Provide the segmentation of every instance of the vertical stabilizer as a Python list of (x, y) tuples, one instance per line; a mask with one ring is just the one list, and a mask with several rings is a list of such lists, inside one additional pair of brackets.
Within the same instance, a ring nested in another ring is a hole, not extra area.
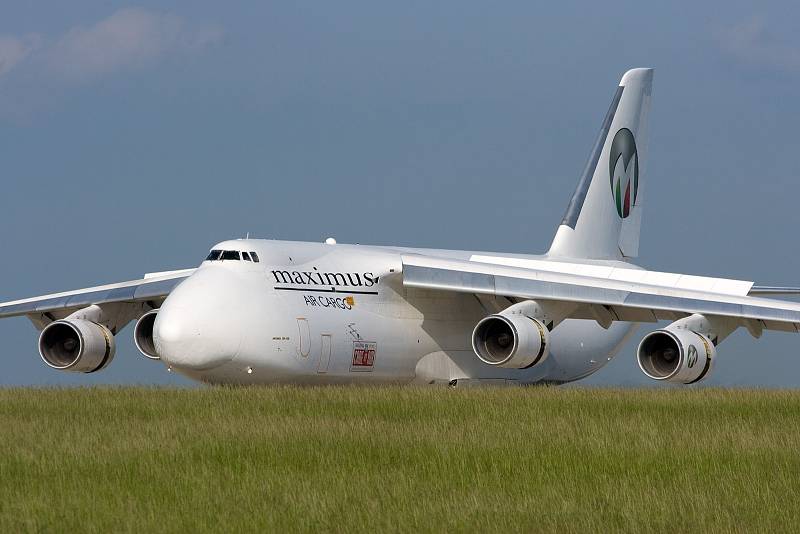
[(617, 89), (580, 181), (559, 227), (548, 254), (552, 256), (594, 259), (621, 259), (637, 257), (642, 211), (642, 178), (647, 152), (647, 133), (653, 75), (653, 69), (640, 68), (630, 70), (624, 74)]

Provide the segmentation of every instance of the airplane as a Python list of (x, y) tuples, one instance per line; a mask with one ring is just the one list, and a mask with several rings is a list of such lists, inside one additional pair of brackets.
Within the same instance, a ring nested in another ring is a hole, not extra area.
[(800, 293), (798, 288), (756, 286), (753, 282), (646, 270), (632, 262), (638, 255), (653, 69), (637, 68), (623, 74), (583, 172), (548, 251), (542, 255), (339, 244), (332, 238), (320, 243), (243, 239), (219, 242), (197, 268), (147, 274), (141, 279), (1, 303), (0, 317), (27, 316), (39, 331), (39, 355), (50, 368), (65, 372), (94, 373), (107, 367), (115, 356), (115, 336), (132, 321), (135, 344), (142, 354), (193, 380), (211, 384), (381, 384), (502, 385), (561, 384), (582, 379), (608, 364), (641, 323), (672, 322), (643, 336), (635, 352), (640, 370), (649, 378), (666, 383), (693, 384), (709, 376), (716, 361), (718, 344), (740, 327), (758, 339), (765, 330), (800, 332), (800, 303), (766, 297)]

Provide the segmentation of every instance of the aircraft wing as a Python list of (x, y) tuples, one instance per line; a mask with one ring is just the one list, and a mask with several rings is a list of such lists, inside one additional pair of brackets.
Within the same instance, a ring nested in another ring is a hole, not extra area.
[(161, 300), (169, 294), (171, 290), (192, 273), (194, 269), (147, 274), (141, 279), (52, 294), (19, 300), (0, 303), (0, 318), (24, 315), (51, 315), (56, 318), (63, 317), (74, 311), (93, 304), (123, 303), (131, 303)]
[(598, 271), (590, 275), (488, 263), (488, 258), (482, 258), (480, 262), (419, 255), (403, 255), (403, 283), (406, 287), (458, 292), (514, 298), (582, 303), (572, 318), (594, 318), (602, 325), (613, 321), (650, 322), (679, 319), (695, 313), (738, 319), (739, 326), (744, 326), (757, 338), (764, 329), (800, 332), (800, 303), (748, 296), (752, 286), (751, 282), (690, 276), (633, 269), (608, 268), (606, 272)]
[(759, 286), (753, 285), (748, 295), (758, 296), (759, 295), (783, 295), (796, 296), (800, 295), (800, 288), (794, 287), (768, 286)]

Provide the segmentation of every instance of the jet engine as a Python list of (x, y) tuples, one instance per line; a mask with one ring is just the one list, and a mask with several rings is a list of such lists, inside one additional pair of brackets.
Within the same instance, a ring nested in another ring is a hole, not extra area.
[(76, 372), (91, 373), (105, 368), (113, 359), (115, 352), (115, 341), (114, 336), (108, 328), (100, 324), (83, 319), (66, 319), (55, 321), (46, 326), (42, 331), (39, 338), (39, 351), (42, 358), (47, 365), (58, 370)]
[(497, 314), (486, 317), (479, 322), (473, 331), (472, 340), (472, 346), (479, 359), (486, 364), (506, 368), (523, 369), (531, 367), (539, 363), (545, 359), (549, 351), (549, 331), (541, 321), (521, 314)]
[(145, 356), (150, 359), (159, 360), (160, 356), (156, 353), (153, 337), (153, 329), (158, 310), (156, 309), (148, 312), (141, 316), (135, 325), (134, 332), (134, 338), (135, 344), (139, 351)]
[(648, 333), (642, 340), (637, 348), (637, 359), (640, 369), (649, 377), (655, 380), (663, 380), (676, 383), (691, 384), (700, 381), (709, 375), (716, 355), (716, 348), (709, 338), (692, 330), (673, 328), (668, 328)]

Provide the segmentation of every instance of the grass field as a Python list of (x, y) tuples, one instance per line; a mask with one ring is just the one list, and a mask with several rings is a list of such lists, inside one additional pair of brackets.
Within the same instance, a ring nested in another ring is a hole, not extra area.
[(114, 388), (46, 390), (0, 389), (0, 532), (39, 531), (343, 531), (647, 531), (792, 531), (800, 526), (800, 392), (729, 390), (620, 390), (552, 388), (500, 389), (347, 388), (193, 389)]

